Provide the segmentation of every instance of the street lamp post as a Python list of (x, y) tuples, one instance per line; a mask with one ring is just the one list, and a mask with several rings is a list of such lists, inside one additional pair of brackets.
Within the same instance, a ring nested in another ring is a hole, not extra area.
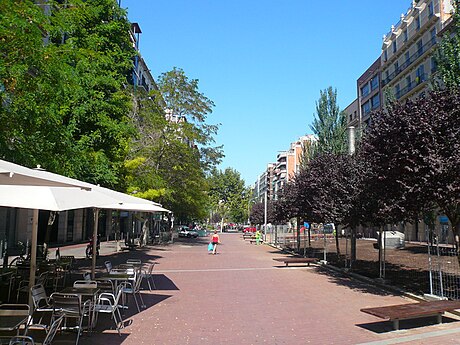
[(267, 219), (267, 190), (265, 190), (264, 197), (264, 242), (266, 241), (266, 237)]
[(225, 207), (225, 201), (220, 199), (219, 204), (221, 207), (221, 224), (220, 231), (222, 234), (223, 230), (224, 219)]

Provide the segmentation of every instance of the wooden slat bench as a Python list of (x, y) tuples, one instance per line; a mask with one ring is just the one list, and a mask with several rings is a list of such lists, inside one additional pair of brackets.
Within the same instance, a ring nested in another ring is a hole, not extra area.
[(287, 257), (285, 258), (274, 258), (273, 260), (280, 262), (284, 262), (286, 266), (286, 267), (291, 263), (295, 263), (297, 264), (302, 263), (306, 263), (308, 267), (310, 264), (311, 263), (317, 263), (319, 259), (315, 258), (311, 258), (291, 257)]
[(361, 309), (362, 312), (370, 314), (383, 319), (387, 319), (393, 322), (393, 328), (398, 331), (399, 327), (399, 321), (403, 320), (423, 317), (436, 316), (438, 323), (442, 323), (442, 315), (444, 312), (453, 311), (460, 308), (460, 301), (441, 300), (439, 301), (426, 301), (418, 303), (402, 304), (382, 307), (366, 308)]

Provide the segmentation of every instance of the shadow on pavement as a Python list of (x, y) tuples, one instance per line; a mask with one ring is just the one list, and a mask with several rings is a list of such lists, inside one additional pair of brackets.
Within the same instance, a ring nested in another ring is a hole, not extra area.
[[(105, 333), (107, 332), (97, 334), (87, 335), (82, 336), (79, 341), (79, 345), (91, 345), (99, 343), (114, 345), (120, 345), (126, 341), (130, 334), (124, 334), (118, 335), (117, 331), (112, 331), (109, 333)], [(64, 345), (70, 344), (74, 345), (76, 336), (75, 335), (71, 338), (66, 339), (58, 335), (53, 341), (53, 344), (60, 345)]]
[(153, 276), (157, 290), (179, 290), (179, 289), (170, 278), (169, 278), (163, 274), (154, 274)]
[(179, 238), (174, 240), (174, 242), (175, 244), (191, 246), (201, 246), (208, 245), (209, 241), (209, 238), (203, 237), (199, 237), (197, 238)]
[[(424, 327), (438, 324), (434, 315), (429, 317), (425, 317), (413, 319), (404, 320), (400, 320), (399, 325), (399, 330), (405, 330)], [(359, 327), (367, 330), (372, 332), (380, 334), (394, 331), (393, 323), (389, 321), (378, 321), (376, 322), (360, 324), (355, 325)], [(458, 320), (443, 316), (442, 323), (449, 323), (454, 322)]]
[(347, 276), (346, 274), (322, 267), (318, 267), (316, 271), (319, 275), (320, 274), (327, 276), (330, 282), (339, 285), (344, 286), (356, 291), (361, 292), (368, 293), (376, 295), (385, 296), (399, 296), (402, 294), (388, 291), (373, 285), (367, 284), (354, 278)]
[[(141, 291), (142, 297), (145, 304), (145, 308), (141, 308), (140, 313), (142, 313), (146, 311), (150, 308), (159, 303), (171, 297), (173, 295), (167, 295), (151, 293), (146, 293), (145, 291)], [(129, 308), (122, 311), (122, 315), (126, 327), (126, 323), (129, 318), (139, 313), (132, 297), (130, 297), (128, 302)], [(139, 304), (141, 304), (138, 297), (137, 297)]]

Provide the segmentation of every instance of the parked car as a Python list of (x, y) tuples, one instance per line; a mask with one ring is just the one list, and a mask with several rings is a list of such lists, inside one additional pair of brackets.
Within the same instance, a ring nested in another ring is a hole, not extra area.
[(180, 228), (179, 233), (179, 237), (196, 238), (199, 236), (198, 232), (194, 230), (192, 230), (185, 226), (184, 226)]
[(256, 232), (256, 227), (245, 227), (243, 230), (244, 233), (249, 232)]

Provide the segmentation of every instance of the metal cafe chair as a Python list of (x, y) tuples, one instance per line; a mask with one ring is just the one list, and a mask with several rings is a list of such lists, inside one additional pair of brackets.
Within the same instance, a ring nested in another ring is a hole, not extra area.
[(40, 325), (44, 315), (43, 314), (47, 312), (52, 312), (53, 308), (51, 303), (51, 299), (48, 297), (44, 287), (42, 284), (35, 284), (31, 289), (31, 294), (33, 302), (34, 310), (34, 312), (38, 312), (42, 315), (41, 316), (38, 322)]
[(137, 265), (141, 265), (142, 263), (143, 262), (139, 259), (129, 259), (125, 262), (128, 264)]
[(88, 317), (88, 328), (90, 328), (90, 315), (91, 311), (90, 309), (91, 301), (89, 300), (82, 304), (78, 295), (74, 294), (53, 293), (51, 297), (53, 308), (53, 315), (52, 319), (58, 318), (63, 316), (64, 320), (64, 326), (68, 325), (67, 324), (67, 319), (71, 318), (76, 320), (76, 324), (77, 333), (76, 344), (78, 344), (79, 338), (81, 334), (82, 330), (82, 326), (84, 317)]
[[(17, 289), (17, 301), (19, 301), (20, 292), (21, 293), (27, 293), (29, 290), (28, 285), (29, 287), (29, 282), (28, 278), (27, 280), (23, 279), (25, 280), (20, 281), (19, 285)], [(36, 283), (45, 286), (48, 279), (49, 273), (48, 271), (47, 271), (40, 274), (36, 281)]]
[[(123, 320), (121, 314), (119, 310), (120, 306), (119, 303), (123, 292), (121, 286), (115, 295), (111, 293), (104, 292), (100, 294), (96, 303), (94, 307), (94, 310), (96, 314), (96, 323), (97, 319), (99, 313), (111, 313), (117, 330), (119, 335), (121, 336), (120, 330), (123, 324)], [(116, 318), (118, 313), (118, 319)]]
[(150, 263), (147, 270), (142, 270), (141, 273), (141, 279), (144, 280), (144, 278), (147, 282), (149, 287), (150, 292), (152, 290), (152, 284), (154, 288), (155, 290), (156, 288), (156, 286), (153, 277), (153, 273), (154, 267), (156, 263)]
[(73, 285), (74, 288), (96, 288), (98, 287), (98, 283), (96, 281), (88, 280), (76, 280)]
[(133, 282), (124, 282), (121, 284), (121, 288), (123, 292), (123, 294), (129, 295), (133, 295), (133, 296), (139, 313), (140, 309), (139, 304), (136, 297), (136, 293), (138, 295), (142, 303), (142, 307), (146, 307), (145, 306), (142, 296), (140, 292), (140, 287), (142, 279), (140, 274), (136, 274)]
[(64, 317), (62, 314), (60, 317), (56, 318), (46, 332), (45, 338), (40, 343), (37, 339), (27, 335), (19, 336), (12, 337), (8, 345), (48, 345), (52, 344), (52, 342), (56, 334), (62, 323)]

